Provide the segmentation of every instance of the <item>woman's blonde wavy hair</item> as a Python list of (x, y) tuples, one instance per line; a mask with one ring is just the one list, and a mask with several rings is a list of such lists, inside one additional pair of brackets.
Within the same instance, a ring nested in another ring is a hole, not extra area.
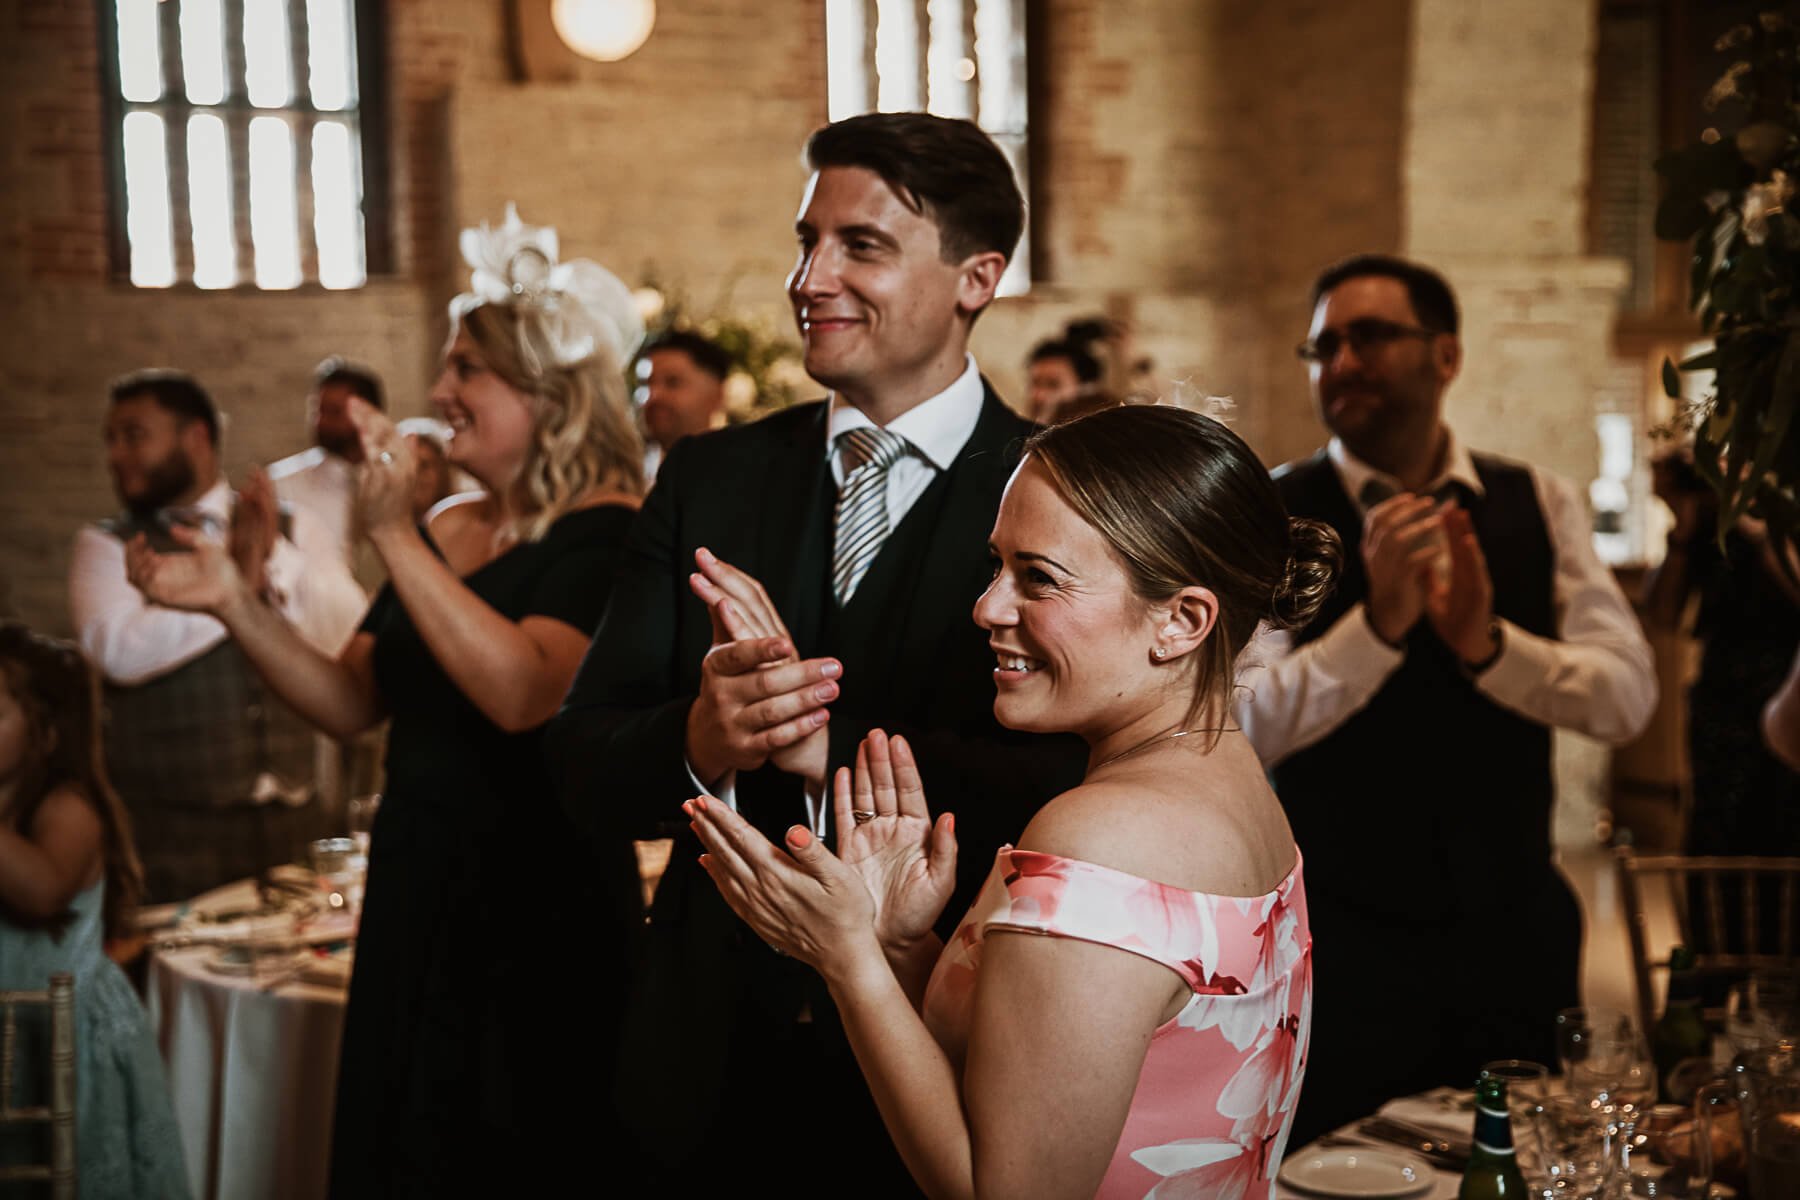
[(540, 306), (529, 302), (480, 304), (461, 316), (462, 325), (490, 368), (510, 386), (531, 398), (534, 412), (533, 441), (508, 498), (519, 514), (514, 532), (523, 541), (537, 541), (592, 488), (602, 485), (640, 496), (645, 489), (642, 439), (631, 410), (621, 367), (606, 346), (597, 346), (593, 354), (569, 365), (558, 365)]

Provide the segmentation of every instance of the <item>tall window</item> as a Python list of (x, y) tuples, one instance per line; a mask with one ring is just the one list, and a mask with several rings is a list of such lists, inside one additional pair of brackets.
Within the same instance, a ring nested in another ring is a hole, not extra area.
[(137, 286), (286, 289), (312, 282), (327, 288), (355, 288), (366, 282), (373, 257), (365, 227), (368, 170), (363, 135), (369, 75), (359, 68), (358, 33), (370, 31), (374, 14), (356, 0), (99, 0), (108, 44), (103, 47), (114, 178), (114, 268)]
[[(972, 119), (993, 138), (1012, 164), (1023, 194), (1028, 191), (1025, 0), (826, 0), (829, 118), (834, 121), (868, 111), (927, 111), (941, 116)], [(1001, 295), (1021, 294), (1029, 288), (1029, 226), (1000, 283)]]

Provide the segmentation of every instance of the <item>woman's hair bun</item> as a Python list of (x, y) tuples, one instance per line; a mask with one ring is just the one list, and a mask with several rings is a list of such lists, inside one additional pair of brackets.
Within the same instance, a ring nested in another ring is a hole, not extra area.
[(1336, 532), (1324, 522), (1303, 518), (1289, 518), (1290, 553), (1282, 579), (1275, 589), (1271, 603), (1273, 624), (1282, 629), (1298, 629), (1309, 623), (1336, 585), (1342, 561), (1341, 542)]

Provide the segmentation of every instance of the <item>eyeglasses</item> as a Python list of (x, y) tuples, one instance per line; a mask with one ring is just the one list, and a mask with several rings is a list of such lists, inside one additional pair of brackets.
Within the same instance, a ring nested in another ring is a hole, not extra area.
[(1441, 332), (1371, 317), (1352, 320), (1342, 330), (1326, 329), (1295, 347), (1298, 357), (1305, 362), (1323, 364), (1332, 361), (1346, 341), (1359, 357), (1364, 356), (1368, 351), (1381, 348), (1403, 337), (1433, 338)]

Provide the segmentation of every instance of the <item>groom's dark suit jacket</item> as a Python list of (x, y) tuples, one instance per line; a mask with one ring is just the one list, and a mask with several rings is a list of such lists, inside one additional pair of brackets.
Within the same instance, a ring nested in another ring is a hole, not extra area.
[[(998, 846), (1016, 840), (1035, 810), (1080, 779), (1086, 752), (1075, 738), (1020, 735), (1001, 728), (993, 716), (993, 655), (971, 609), (992, 576), (987, 543), (1003, 489), (1031, 427), (986, 390), (978, 423), (950, 469), (942, 472), (896, 526), (848, 605), (840, 609), (830, 591), (834, 485), (826, 453), (827, 404), (800, 405), (755, 423), (685, 440), (671, 451), (634, 526), (606, 615), (550, 737), (549, 752), (574, 817), (604, 837), (677, 837), (646, 925), (626, 1039), (622, 1094), (642, 1137), (667, 1151), (697, 1152), (714, 1117), (738, 1123), (760, 1114), (714, 1111), (721, 1093), (741, 1094), (744, 1081), (727, 1079), (747, 1040), (779, 1038), (808, 1009), (818, 1038), (841, 1038), (825, 991), (813, 972), (773, 953), (740, 923), (696, 862), (700, 848), (678, 806), (695, 792), (684, 763), (686, 719), (712, 638), (708, 612), (687, 585), (700, 546), (761, 580), (804, 657), (836, 656), (845, 666), (829, 723), (831, 767), (850, 764), (861, 739), (874, 726), (907, 736), (916, 753), (930, 806), (955, 812), (960, 849), (957, 886), (939, 929), (953, 932), (989, 871)], [(737, 776), (738, 809), (774, 840), (806, 814), (797, 778), (767, 767)]]

